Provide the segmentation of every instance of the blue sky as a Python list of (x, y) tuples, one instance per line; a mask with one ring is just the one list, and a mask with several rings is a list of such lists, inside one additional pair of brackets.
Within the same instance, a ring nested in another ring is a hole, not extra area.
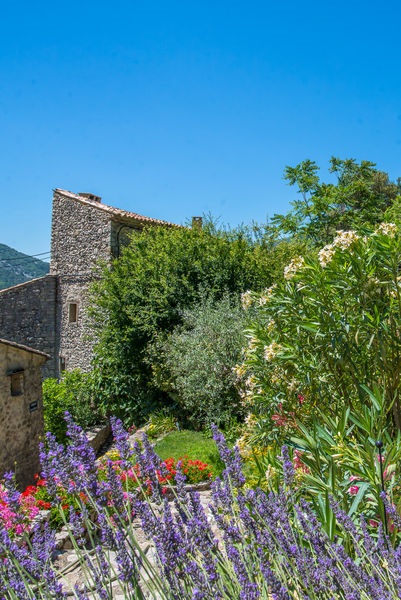
[(297, 193), (282, 180), (283, 169), (308, 158), (318, 161), (325, 179), (330, 156), (371, 160), (395, 178), (401, 175), (401, 46), (399, 39), (400, 2), (287, 2), (281, 5), (268, 2), (211, 2), (93, 1), (61, 3), (42, 1), (3, 4), (0, 25), (0, 133), (1, 197), (0, 242), (32, 255), (49, 251), (52, 188), (98, 193), (107, 204), (182, 224), (193, 215), (209, 212), (231, 225), (263, 220), (277, 212), (285, 212)]

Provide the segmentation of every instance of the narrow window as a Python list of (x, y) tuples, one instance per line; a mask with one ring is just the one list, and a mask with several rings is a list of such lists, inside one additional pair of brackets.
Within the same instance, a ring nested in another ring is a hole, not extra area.
[(66, 370), (66, 360), (64, 356), (60, 356), (59, 359), (59, 368), (60, 372), (62, 372)]
[(24, 391), (24, 375), (23, 371), (17, 371), (19, 372), (11, 373), (10, 376), (10, 388), (11, 396), (18, 396), (23, 395)]
[(69, 323), (73, 323), (77, 322), (77, 320), (78, 308), (77, 303), (70, 303), (69, 306)]

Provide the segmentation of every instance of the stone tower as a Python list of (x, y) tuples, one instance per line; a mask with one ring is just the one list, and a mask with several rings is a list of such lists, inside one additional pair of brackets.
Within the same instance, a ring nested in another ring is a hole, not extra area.
[(90, 330), (87, 312), (89, 287), (96, 274), (96, 267), (99, 261), (108, 262), (119, 255), (121, 247), (126, 244), (132, 233), (139, 232), (146, 226), (174, 226), (173, 224), (109, 206), (103, 203), (100, 197), (90, 193), (74, 193), (56, 188), (53, 197), (50, 274), (44, 277), (0, 291), (0, 336), (37, 349), (50, 355), (50, 359), (43, 369), (44, 377), (59, 377), (61, 371), (75, 369), (90, 370), (94, 340)]

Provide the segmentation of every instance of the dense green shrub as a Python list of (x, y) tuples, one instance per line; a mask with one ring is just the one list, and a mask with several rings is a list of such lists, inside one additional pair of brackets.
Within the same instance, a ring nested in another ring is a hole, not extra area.
[(93, 379), (92, 374), (75, 370), (71, 372), (64, 372), (60, 381), (51, 378), (44, 381), (42, 386), (43, 396), (45, 431), (50, 431), (55, 435), (59, 441), (65, 441), (66, 423), (64, 417), (64, 413), (68, 411), (76, 423), (85, 428), (98, 424), (104, 420), (104, 415), (101, 409), (96, 405), (93, 389)]
[(146, 420), (148, 414), (168, 401), (168, 395), (155, 385), (152, 368), (155, 361), (148, 358), (148, 347), (158, 335), (172, 332), (176, 326), (182, 323), (184, 309), (194, 307), (206, 295), (213, 300), (220, 300), (225, 294), (238, 295), (248, 289), (259, 290), (270, 284), (285, 263), (300, 246), (297, 242), (280, 241), (264, 227), (242, 228), (231, 231), (219, 229), (210, 221), (205, 221), (203, 228), (149, 228), (133, 235), (129, 246), (110, 268), (105, 267), (93, 289), (92, 308), (93, 325), (99, 336), (99, 342), (95, 350), (95, 364), (97, 395), (108, 411), (118, 415), (128, 423)]
[(194, 307), (183, 311), (183, 324), (178, 327), (162, 342), (156, 343), (153, 349), (153, 365), (157, 385), (166, 390), (173, 398), (179, 408), (180, 420), (186, 419), (187, 423), (196, 428), (204, 427), (214, 423), (225, 426), (233, 417), (239, 417), (243, 411), (241, 406), (234, 367), (240, 359), (245, 340), (244, 329), (244, 311), (238, 301), (226, 297), (215, 302), (211, 299), (206, 299)]

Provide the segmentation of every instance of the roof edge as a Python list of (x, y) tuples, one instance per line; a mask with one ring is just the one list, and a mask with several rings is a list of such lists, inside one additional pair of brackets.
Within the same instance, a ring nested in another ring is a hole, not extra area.
[(79, 202), (83, 204), (104, 212), (109, 214), (112, 218), (119, 219), (128, 219), (144, 225), (149, 224), (172, 227), (182, 227), (174, 223), (142, 215), (108, 205), (102, 202), (93, 200), (70, 191), (59, 188), (54, 188), (53, 193)]
[(26, 281), (9, 287), (0, 289), (0, 294), (1, 294), (8, 291), (26, 286), (30, 284), (35, 283), (46, 278), (50, 277), (54, 278), (58, 276), (53, 274), (49, 273), (48, 274), (32, 279)]
[(24, 344), (20, 344), (6, 339), (0, 338), (0, 344), (4, 344), (12, 347), (26, 351), (40, 355), (46, 358), (46, 359), (50, 359), (51, 358), (49, 354), (43, 352), (25, 345)]

